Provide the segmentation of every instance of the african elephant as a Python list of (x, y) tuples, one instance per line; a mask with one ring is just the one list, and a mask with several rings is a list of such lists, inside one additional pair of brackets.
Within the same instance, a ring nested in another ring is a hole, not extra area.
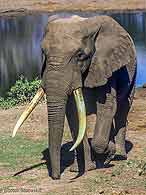
[[(115, 135), (116, 137), (117, 148), (119, 148), (123, 156), (126, 156), (125, 145), (125, 139), (127, 115), (131, 105), (134, 93), (136, 72), (136, 51), (132, 40), (129, 34), (114, 20), (108, 16), (97, 16), (88, 18), (84, 18), (77, 16), (61, 17), (59, 16), (49, 20), (42, 43), (43, 66), (42, 71), (42, 86), (32, 101), (30, 106), (20, 118), (13, 132), (13, 136), (35, 106), (41, 97), (46, 93), (48, 112), (49, 136), (49, 152), (51, 163), (51, 175), (53, 179), (60, 179), (60, 152), (64, 126), (64, 122), (67, 100), (73, 94), (76, 102), (79, 118), (79, 131), (78, 136), (74, 133), (75, 139), (77, 140), (71, 150), (75, 149), (77, 146), (77, 153), (81, 151), (80, 146), (82, 140), (82, 152), (84, 155), (84, 171), (95, 169), (95, 164), (92, 162), (90, 149), (85, 131), (86, 127), (86, 120), (84, 99), (82, 94), (82, 90), (92, 90), (96, 91), (96, 123), (91, 145), (94, 151), (99, 154), (108, 152), (112, 154), (115, 152)], [(76, 161), (73, 167), (76, 167)]]

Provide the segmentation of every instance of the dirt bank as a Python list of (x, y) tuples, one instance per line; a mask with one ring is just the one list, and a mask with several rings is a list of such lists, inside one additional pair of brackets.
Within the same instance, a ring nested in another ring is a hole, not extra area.
[(146, 10), (146, 1), (144, 0), (83, 0), (85, 1), (79, 0), (50, 0), (23, 0), (0, 0), (0, 14), (1, 16), (5, 15), (16, 14), (21, 14), (34, 11), (37, 12), (45, 12), (66, 11), (116, 11), (126, 11), (135, 10), (139, 11), (142, 10)]

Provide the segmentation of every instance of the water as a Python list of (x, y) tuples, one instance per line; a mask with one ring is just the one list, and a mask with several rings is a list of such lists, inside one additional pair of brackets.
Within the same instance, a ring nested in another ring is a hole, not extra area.
[(40, 45), (42, 37), (43, 37), (44, 29), (48, 19), (47, 15), (37, 15), (33, 16), (23, 16), (19, 17), (16, 19), (12, 18), (6, 19), (7, 18), (0, 19), (0, 75), (0, 95), (2, 95), (9, 89), (11, 85), (13, 85), (18, 78), (22, 75), (26, 77), (30, 80), (36, 77), (40, 77), (41, 65), (41, 54), (40, 56), (41, 50)]
[[(0, 47), (0, 95), (3, 95), (10, 87), (18, 79), (20, 75), (23, 75), (29, 79), (32, 79), (37, 76), (40, 78), (40, 73), (42, 64), (41, 63), (41, 50), (40, 45), (43, 35), (45, 26), (47, 23), (48, 17), (45, 13), (41, 15), (29, 16), (21, 16), (16, 18), (8, 18), (10, 19), (2, 18), (0, 20), (0, 38), (1, 42)], [(129, 33), (132, 37), (135, 43), (137, 52), (138, 64), (138, 69), (137, 78), (136, 82), (137, 86), (140, 86), (144, 83), (146, 83), (146, 13), (127, 13), (111, 14), (107, 14), (110, 15), (120, 23)], [(87, 17), (87, 16), (96, 15), (98, 14), (93, 12), (91, 13), (78, 13), (79, 15)]]

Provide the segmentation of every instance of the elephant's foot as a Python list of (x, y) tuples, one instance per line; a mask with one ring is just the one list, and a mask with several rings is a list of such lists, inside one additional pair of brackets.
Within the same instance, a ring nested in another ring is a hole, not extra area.
[(122, 160), (126, 160), (127, 159), (127, 155), (126, 151), (125, 146), (123, 146), (116, 144), (116, 156), (117, 156)]
[(85, 167), (85, 172), (88, 171), (95, 170), (96, 168), (96, 164), (90, 160)]
[[(85, 172), (88, 171), (95, 170), (96, 168), (96, 164), (90, 160), (87, 164), (87, 166), (86, 164), (84, 170)], [(79, 169), (77, 161), (76, 161), (71, 165), (70, 170), (72, 172), (79, 172)], [(81, 165), (80, 164), (80, 166), (81, 166)]]
[(52, 172), (51, 177), (53, 180), (57, 180), (60, 179), (60, 174), (54, 173), (53, 174)]
[(104, 165), (107, 165), (114, 159), (115, 155), (116, 154), (109, 153), (106, 158), (104, 162)]
[(70, 172), (78, 172), (79, 170), (77, 160), (75, 160), (73, 164), (72, 164), (70, 168)]
[(107, 156), (105, 160), (104, 164), (107, 165), (114, 159), (116, 151), (116, 147), (114, 143), (111, 141), (110, 140), (107, 151)]

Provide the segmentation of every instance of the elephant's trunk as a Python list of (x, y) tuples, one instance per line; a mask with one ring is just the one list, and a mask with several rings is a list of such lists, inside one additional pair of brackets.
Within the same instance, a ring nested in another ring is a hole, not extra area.
[(59, 179), (60, 177), (60, 155), (61, 145), (63, 134), (64, 124), (65, 114), (66, 100), (62, 101), (55, 100), (49, 101), (48, 99), (48, 116), (49, 134), (49, 150), (51, 169), (51, 177), (54, 179)]

